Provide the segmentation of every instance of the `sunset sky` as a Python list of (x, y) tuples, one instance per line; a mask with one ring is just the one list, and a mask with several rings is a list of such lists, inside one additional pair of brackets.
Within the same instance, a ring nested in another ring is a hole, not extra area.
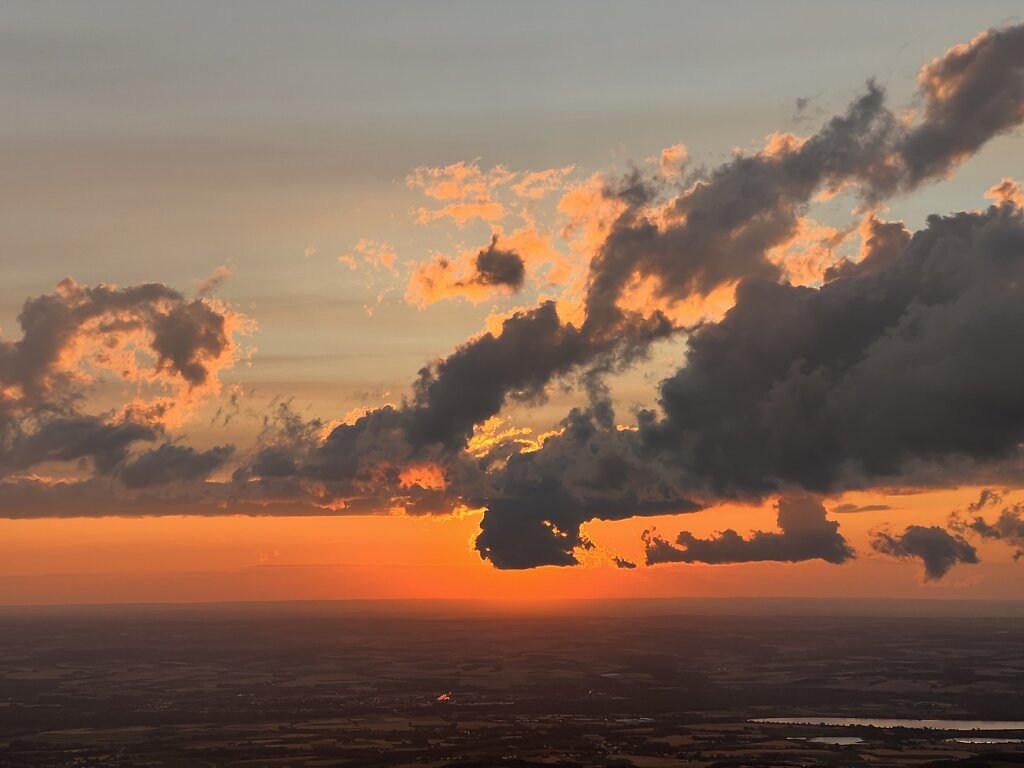
[(1017, 598), (1024, 590), (1024, 131), (1024, 33), (1019, 2), (909, 4), (607, 3), (6, 3), (0, 21), (0, 604), (446, 597), (498, 599), (689, 596)]

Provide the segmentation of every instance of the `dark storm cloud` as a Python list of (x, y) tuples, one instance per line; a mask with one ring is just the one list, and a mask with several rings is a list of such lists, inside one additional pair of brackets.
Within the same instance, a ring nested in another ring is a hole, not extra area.
[(487, 333), (459, 348), (447, 358), (421, 371), (409, 416), (409, 432), (413, 443), (438, 443), (452, 448), (464, 443), (476, 425), (499, 412), (508, 398), (529, 401), (542, 396), (546, 385), (554, 378), (599, 360), (612, 368), (626, 365), (645, 353), (651, 342), (668, 336), (673, 330), (668, 320), (658, 312), (648, 318), (620, 313), (614, 322), (602, 326), (586, 323), (579, 328), (561, 322), (554, 302), (546, 302), (533, 309), (517, 313), (504, 321), (500, 335)]
[[(1004, 60), (1000, 86), (980, 81), (976, 65), (936, 61), (922, 87), (928, 105), (922, 122), (908, 129), (885, 107), (883, 91), (874, 83), (845, 111), (804, 142), (785, 140), (753, 156), (740, 156), (711, 172), (669, 204), (663, 222), (648, 221), (642, 210), (659, 192), (635, 171), (610, 192), (628, 204), (592, 266), (586, 301), (587, 328), (617, 321), (621, 311), (615, 303), (635, 274), (657, 277), (663, 296), (680, 299), (738, 279), (737, 305), (719, 324), (707, 324), (692, 333), (687, 366), (662, 386), (662, 419), (646, 413), (641, 419), (643, 452), (684, 473), (692, 490), (714, 496), (760, 497), (794, 485), (818, 492), (853, 487), (880, 477), (898, 477), (910, 463), (963, 456), (982, 461), (1010, 456), (1024, 433), (1024, 414), (1014, 394), (1024, 382), (1024, 367), (996, 349), (1004, 326), (1024, 334), (1020, 284), (1022, 232), (1019, 213), (1008, 207), (943, 219), (935, 217), (913, 243), (903, 224), (869, 219), (864, 259), (836, 267), (821, 290), (780, 284), (778, 270), (765, 253), (794, 235), (803, 208), (817, 191), (854, 185), (868, 201), (949, 172), (965, 155), (926, 137), (963, 135), (959, 145), (973, 150), (1023, 119), (1024, 94), (1011, 86), (1021, 75), (1012, 49), (1017, 33), (978, 38), (969, 49), (978, 61)], [(559, 526), (550, 510), (575, 508), (557, 477), (528, 505), (491, 497), (477, 544), (482, 555), (503, 567), (575, 563), (570, 547), (585, 544), (578, 535), (578, 513)], [(798, 533), (700, 541), (684, 534), (682, 558), (804, 558), (801, 549), (788, 550)], [(840, 563), (852, 553), (821, 511), (820, 527), (801, 542), (827, 560)], [(1002, 118), (956, 122), (940, 98), (961, 104), (969, 98), (994, 109), (999, 101)], [(528, 459), (535, 483), (546, 456), (542, 453)], [(965, 402), (964, 410), (950, 412), (945, 403)]]
[(959, 563), (974, 564), (979, 562), (976, 549), (962, 537), (939, 526), (930, 526), (910, 525), (902, 533), (876, 532), (873, 536), (871, 545), (878, 552), (902, 559), (920, 559), (925, 567), (925, 580), (938, 580), (944, 577), (953, 566)]
[(863, 255), (859, 261), (853, 262), (845, 258), (835, 265), (826, 269), (824, 277), (827, 282), (843, 277), (852, 277), (880, 271), (899, 258), (909, 245), (912, 236), (902, 222), (885, 222), (872, 215), (867, 222), (867, 230)]
[(554, 302), (546, 302), (531, 310), (516, 313), (504, 321), (500, 334), (485, 333), (455, 350), (449, 357), (421, 370), (410, 401), (398, 407), (387, 406), (333, 429), (321, 444), (314, 428), (301, 435), (292, 434), (299, 428), (291, 425), (288, 439), (277, 439), (260, 450), (251, 465), (239, 473), (238, 477), (299, 476), (334, 482), (338, 491), (381, 478), (381, 467), (391, 467), (391, 475), (382, 478), (393, 487), (399, 467), (411, 462), (427, 460), (447, 465), (459, 480), (459, 473), (475, 474), (465, 458), (458, 455), (477, 425), (499, 412), (509, 399), (530, 402), (544, 397), (544, 386), (555, 376), (564, 375), (583, 364), (600, 364), (612, 369), (626, 367), (649, 347), (652, 340), (666, 336), (673, 328), (660, 313), (646, 319), (623, 314), (617, 326), (597, 331), (587, 326), (580, 328), (560, 322)]
[(190, 447), (171, 444), (164, 444), (156, 449), (142, 454), (121, 468), (119, 474), (125, 485), (130, 488), (141, 488), (165, 485), (172, 483), (185, 483), (207, 478), (212, 472), (223, 467), (233, 453), (232, 446), (221, 446), (202, 451), (198, 451)]
[[(630, 204), (593, 263), (587, 307), (594, 316), (610, 309), (634, 274), (658, 277), (663, 296), (680, 299), (695, 293), (706, 295), (719, 285), (753, 277), (778, 279), (778, 267), (769, 261), (766, 252), (790, 239), (807, 204), (818, 191), (853, 188), (870, 204), (945, 175), (992, 138), (1019, 126), (1024, 119), (1024, 25), (986, 32), (966, 46), (958, 46), (924, 69), (919, 87), (925, 110), (918, 123), (906, 126), (886, 107), (883, 90), (871, 80), (864, 94), (805, 141), (781, 140), (754, 155), (741, 155), (711, 171), (693, 177), (694, 185), (669, 203), (665, 222), (650, 221), (642, 211), (653, 193), (639, 179), (624, 186), (631, 193), (618, 195)], [(860, 264), (860, 270), (876, 269), (904, 245), (898, 225), (875, 233), (874, 257)], [(853, 265), (843, 264), (837, 270), (852, 269)]]
[(1003, 541), (1017, 548), (1013, 558), (1018, 559), (1024, 557), (1024, 509), (1019, 504), (1004, 509), (994, 521), (990, 523), (980, 516), (967, 524), (966, 528), (984, 539)]
[(767, 251), (793, 237), (802, 209), (824, 183), (837, 184), (869, 169), (886, 150), (893, 127), (892, 115), (885, 109), (883, 91), (871, 83), (866, 93), (851, 105), (845, 114), (834, 118), (802, 145), (796, 142), (750, 156), (744, 154), (700, 177), (692, 188), (676, 197), (667, 207), (667, 225), (651, 221), (634, 205), (619, 219), (592, 265), (587, 305), (588, 315), (598, 318), (611, 311), (625, 286), (636, 273), (659, 278), (663, 296), (682, 299), (695, 293), (707, 294), (719, 285), (755, 275), (774, 280), (780, 276), (779, 269), (767, 259)]
[(683, 494), (670, 470), (660, 465), (642, 460), (637, 433), (601, 423), (605, 420), (590, 411), (574, 410), (562, 424), (562, 433), (547, 439), (540, 450), (511, 455), (502, 469), (490, 475), (487, 496), (473, 502), (486, 508), (475, 546), (482, 557), (501, 569), (528, 568), (543, 565), (576, 565), (575, 549), (590, 546), (580, 527), (589, 520), (618, 520), (639, 516), (693, 512), (700, 506)]
[(963, 520), (957, 512), (951, 516), (950, 526), (956, 533), (973, 535), (985, 540), (994, 540), (1001, 541), (1016, 548), (1014, 559), (1021, 559), (1024, 555), (1024, 506), (1017, 504), (1004, 507), (991, 523), (987, 517), (980, 514), (983, 510), (1001, 505), (1003, 499), (1003, 495), (991, 489), (987, 488), (982, 490), (977, 501), (968, 506), (968, 511), (975, 515), (967, 521)]
[(157, 439), (159, 432), (152, 425), (130, 422), (110, 423), (93, 415), (50, 419), (33, 432), (22, 437), (13, 443), (7, 455), (8, 464), (20, 469), (28, 468), (47, 461), (74, 461), (88, 458), (94, 460), (97, 473), (108, 474), (126, 458), (132, 444), (139, 441), (151, 441)]
[[(780, 270), (766, 259), (766, 251), (792, 236), (803, 207), (818, 190), (853, 184), (873, 196), (879, 173), (891, 173), (892, 158), (907, 130), (885, 106), (882, 89), (870, 82), (865, 93), (805, 141), (784, 141), (753, 156), (739, 156), (707, 174), (668, 205), (665, 227), (647, 220), (639, 209), (656, 194), (657, 185), (635, 170), (609, 192), (629, 203), (629, 210), (616, 225), (593, 264), (588, 288), (586, 321), (579, 328), (560, 322), (552, 302), (510, 317), (500, 335), (486, 334), (456, 350), (450, 357), (420, 372), (412, 405), (405, 409), (411, 441), (457, 447), (477, 424), (498, 412), (508, 397), (533, 398), (551, 380), (619, 347), (639, 348), (672, 332), (666, 321), (656, 317), (639, 326), (636, 316), (627, 316), (614, 304), (633, 273), (660, 278), (662, 293), (677, 298), (708, 292), (725, 281), (758, 278), (774, 283)], [(876, 247), (860, 271), (879, 270), (900, 245), (900, 234), (879, 224)], [(496, 240), (478, 256), (478, 261), (508, 264), (507, 256), (492, 258), (498, 252)]]
[(777, 504), (779, 532), (756, 531), (748, 538), (744, 538), (734, 530), (728, 529), (711, 538), (701, 539), (686, 530), (679, 534), (674, 545), (659, 536), (646, 532), (644, 537), (646, 561), (648, 565), (667, 562), (704, 563), (718, 564), (763, 561), (796, 562), (818, 559), (838, 565), (855, 557), (854, 551), (838, 531), (838, 523), (826, 519), (826, 510), (819, 500), (809, 497), (783, 498)]
[[(660, 313), (646, 319), (625, 314), (614, 328), (600, 330), (561, 323), (553, 302), (507, 317), (499, 334), (486, 333), (458, 348), (449, 357), (421, 370), (411, 400), (399, 406), (387, 406), (363, 415), (350, 424), (339, 424), (321, 441), (322, 423), (305, 423), (284, 404), (251, 460), (235, 472), (235, 481), (250, 487), (257, 482), (276, 495), (307, 495), (308, 481), (317, 481), (326, 501), (343, 498), (348, 512), (356, 504), (384, 508), (401, 507), (414, 514), (448, 512), (466, 500), (485, 500), (487, 483), (483, 466), (462, 451), (475, 426), (499, 412), (509, 399), (529, 402), (544, 398), (544, 387), (554, 376), (565, 375), (584, 363), (612, 370), (626, 367), (649, 348), (650, 342), (671, 332), (671, 325)], [(445, 472), (445, 493), (403, 482), (403, 468), (426, 463)]]
[[(797, 212), (829, 172), (814, 169), (821, 162), (832, 168), (861, 168), (864, 153), (873, 155), (889, 128), (880, 90), (874, 87), (842, 117), (832, 120), (798, 157), (791, 152), (737, 159), (716, 171), (711, 180), (676, 200), (676, 215), (687, 217), (688, 224), (664, 238), (652, 223), (621, 224), (605, 245), (590, 282), (585, 323), (578, 327), (561, 321), (552, 301), (507, 318), (499, 335), (487, 333), (457, 349), (450, 357), (421, 370), (412, 401), (400, 408), (369, 414), (353, 424), (336, 428), (310, 465), (295, 470), (351, 478), (366, 455), (350, 454), (356, 445), (367, 447), (366, 434), (384, 438), (377, 450), (390, 457), (421, 455), (435, 445), (453, 451), (462, 447), (476, 426), (500, 411), (510, 398), (527, 401), (541, 397), (550, 380), (587, 366), (595, 376), (624, 367), (645, 354), (652, 341), (665, 338), (677, 330), (658, 311), (646, 317), (615, 307), (621, 285), (637, 270), (662, 277), (664, 287), (679, 296), (710, 289), (725, 279), (752, 273), (775, 279), (779, 270), (762, 259), (764, 250), (789, 236), (796, 224)], [(614, 193), (635, 204), (654, 193), (636, 171), (634, 182), (619, 184)], [(487, 542), (496, 523), (491, 517), (482, 537)], [(508, 515), (497, 501), (492, 509), (494, 516)], [(273, 466), (279, 470), (286, 463), (279, 456)], [(603, 297), (604, 285), (611, 284), (611, 293)], [(544, 534), (544, 528), (533, 525), (530, 529)]]
[[(624, 287), (635, 274), (658, 277), (661, 293), (674, 299), (707, 292), (726, 282), (758, 278), (773, 286), (780, 276), (778, 267), (767, 260), (766, 251), (792, 237), (804, 207), (818, 190), (854, 184), (872, 199), (878, 189), (891, 187), (892, 159), (907, 131), (885, 106), (883, 91), (871, 82), (865, 93), (806, 141), (784, 141), (753, 156), (739, 156), (707, 174), (667, 206), (667, 226), (649, 221), (641, 212), (659, 187), (636, 170), (608, 190), (629, 205), (593, 262), (586, 301), (587, 316), (581, 327), (561, 323), (553, 303), (544, 304), (508, 319), (500, 335), (485, 334), (419, 374), (412, 403), (384, 420), (400, 418), (408, 441), (416, 448), (436, 443), (452, 450), (462, 446), (476, 425), (499, 412), (509, 398), (528, 399), (539, 396), (550, 381), (605, 356), (621, 354), (626, 361), (641, 354), (652, 341), (668, 336), (674, 329), (659, 315), (644, 319), (623, 312), (616, 304)], [(909, 235), (899, 225), (875, 222), (866, 260), (842, 266), (847, 276), (878, 271), (894, 259)], [(506, 281), (517, 273), (512, 259), (493, 242), (477, 256), (478, 280)]]
[(514, 290), (519, 290), (523, 285), (525, 277), (525, 267), (522, 258), (515, 252), (497, 248), (497, 236), (494, 236), (489, 246), (479, 252), (474, 262), (475, 273), (474, 280), (483, 285), (497, 285), (506, 286)]
[[(267, 419), (257, 447), (234, 472), (231, 490), (243, 498), (257, 500), (261, 495), (276, 501), (303, 502), (341, 514), (372, 514), (394, 509), (403, 509), (410, 514), (439, 514), (452, 512), (470, 490), (480, 487), (482, 471), (464, 452), (448, 450), (439, 444), (415, 445), (409, 440), (410, 406), (396, 407), (388, 406), (365, 414), (351, 423), (336, 426), (322, 439), (326, 425), (317, 419), (306, 421), (292, 409), (290, 401), (282, 401)], [(425, 465), (444, 478), (444, 486), (454, 486), (450, 492), (403, 478), (404, 469)]]
[(694, 485), (717, 497), (758, 497), (796, 486), (822, 494), (904, 477), (916, 465), (965, 459), (977, 465), (1013, 458), (1024, 435), (1024, 359), (1010, 352), (1024, 343), (1024, 227), (1020, 210), (1006, 204), (983, 212), (930, 217), (927, 229), (915, 234), (907, 250), (882, 270), (836, 279), (816, 289), (750, 279), (739, 284), (735, 305), (720, 322), (703, 326), (690, 336), (687, 366), (661, 384), (662, 417), (644, 413), (639, 424), (647, 448), (686, 469)]
[(903, 167), (903, 186), (913, 186), (928, 178), (941, 177), (962, 160), (975, 152), (991, 138), (1013, 129), (1024, 120), (1024, 24), (985, 32), (966, 45), (957, 46), (923, 69), (921, 77), (921, 91), (925, 100), (924, 119), (903, 138), (898, 147), (898, 155)]
[[(340, 493), (396, 491), (399, 467), (426, 459), (444, 466), (449, 485), (441, 495), (486, 508), (476, 549), (503, 569), (576, 564), (574, 549), (589, 546), (579, 527), (589, 519), (610, 519), (698, 507), (690, 496), (759, 498), (794, 487), (826, 492), (900, 477), (910, 465), (964, 457), (977, 462), (1009, 456), (1024, 424), (1012, 393), (1023, 377), (1015, 358), (1000, 353), (997, 338), (1009, 344), (1024, 330), (1018, 294), (1020, 217), (1011, 207), (932, 220), (914, 239), (901, 224), (870, 219), (864, 259), (839, 265), (821, 289), (785, 285), (765, 253), (792, 237), (807, 203), (820, 191), (852, 187), (870, 202), (951, 170), (963, 158), (936, 145), (927, 163), (929, 121), (952, 125), (936, 94), (989, 92), (971, 79), (933, 88), (953, 71), (936, 64), (924, 95), (928, 106), (921, 121), (908, 127), (886, 107), (883, 90), (873, 83), (846, 110), (804, 141), (783, 137), (753, 156), (742, 155), (691, 180), (692, 184), (667, 202), (657, 223), (644, 212), (663, 192), (664, 184), (635, 170), (607, 189), (627, 206), (592, 264), (582, 325), (564, 324), (550, 301), (508, 318), (499, 334), (485, 333), (421, 371), (409, 403), (383, 409), (336, 428), (322, 444), (300, 449), (270, 447), (247, 469), (251, 478), (319, 478)], [(661, 386), (662, 415), (642, 413), (640, 433), (622, 437), (594, 410), (568, 417), (564, 434), (533, 453), (513, 454), (500, 469), (485, 469), (459, 453), (477, 425), (501, 411), (508, 401), (540, 399), (551, 380), (585, 370), (588, 390), (599, 391), (601, 377), (643, 356), (652, 342), (679, 331), (657, 312), (646, 318), (617, 306), (623, 289), (635, 275), (656, 277), (666, 298), (684, 298), (738, 280), (737, 305), (720, 323), (707, 323), (692, 332), (686, 366)], [(496, 281), (511, 259), (497, 256), (496, 240), (476, 261)], [(614, 490), (568, 478), (566, 467), (584, 473), (605, 461), (594, 478), (620, 479)], [(989, 119), (972, 132), (975, 147), (1011, 124)], [(640, 466), (664, 482), (658, 494), (634, 487)], [(822, 552), (834, 561), (844, 558), (844, 544)], [(764, 534), (755, 547), (779, 547), (773, 534)], [(693, 540), (693, 547), (725, 548)]]
[(475, 425), (499, 412), (510, 394), (524, 400), (539, 396), (552, 377), (590, 359), (596, 351), (595, 345), (575, 326), (561, 324), (554, 302), (548, 302), (528, 311), (517, 313), (503, 322), (501, 335), (487, 334), (459, 348), (447, 358), (428, 368), (423, 369), (416, 384), (413, 406), (408, 413), (410, 438), (417, 443), (438, 443), (454, 447), (469, 437)]
[(222, 313), (202, 300), (177, 303), (166, 311), (156, 313), (148, 320), (153, 334), (151, 349), (156, 353), (159, 368), (170, 371), (182, 377), (189, 385), (198, 386), (205, 384), (210, 376), (210, 367), (206, 361), (217, 359), (230, 346), (230, 339), (226, 329), (226, 318)]

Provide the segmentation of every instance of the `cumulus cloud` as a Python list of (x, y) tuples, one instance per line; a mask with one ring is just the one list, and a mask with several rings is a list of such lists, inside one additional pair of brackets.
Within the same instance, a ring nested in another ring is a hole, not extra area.
[(744, 538), (734, 530), (728, 528), (712, 538), (702, 539), (687, 531), (680, 532), (674, 545), (652, 532), (645, 532), (644, 539), (646, 561), (648, 565), (672, 562), (722, 564), (761, 561), (797, 562), (818, 559), (835, 564), (841, 564), (855, 557), (854, 551), (838, 531), (838, 523), (826, 519), (826, 510), (819, 500), (808, 496), (780, 498), (777, 504), (779, 532), (756, 531), (748, 538)]
[(976, 465), (1014, 457), (1024, 431), (1024, 415), (1017, 392), (1024, 381), (1024, 365), (1009, 350), (1023, 342), (1024, 226), (1019, 208), (995, 205), (984, 212), (930, 217), (927, 228), (915, 234), (908, 247), (884, 268), (839, 278), (816, 288), (798, 287), (764, 279), (746, 279), (738, 285), (735, 305), (719, 323), (706, 324), (690, 335), (687, 365), (661, 384), (661, 415), (642, 413), (641, 433), (651, 450), (669, 457), (690, 472), (694, 486), (724, 497), (758, 497), (794, 485), (823, 494), (906, 477), (916, 465), (966, 459)]
[(664, 316), (656, 315), (649, 319), (623, 316), (618, 324), (612, 327), (576, 326), (561, 321), (554, 302), (545, 302), (534, 309), (514, 314), (503, 322), (500, 334), (487, 333), (459, 348), (447, 358), (421, 371), (415, 386), (414, 406), (410, 411), (410, 432), (414, 441), (440, 443), (451, 447), (464, 444), (476, 426), (500, 411), (509, 397), (525, 402), (542, 398), (546, 384), (556, 376), (566, 374), (580, 366), (598, 362), (609, 367), (626, 366), (646, 351), (652, 341), (667, 336), (672, 330)]
[(497, 248), (497, 236), (494, 236), (489, 246), (478, 253), (474, 263), (475, 271), (474, 279), (484, 285), (494, 285), (505, 286), (513, 290), (517, 290), (522, 287), (525, 275), (525, 270), (522, 258), (514, 252)]
[(976, 549), (962, 537), (939, 526), (910, 525), (900, 533), (881, 531), (874, 534), (870, 545), (878, 552), (902, 559), (918, 559), (923, 563), (925, 579), (929, 581), (942, 579), (952, 567), (960, 563), (969, 564), (977, 564), (979, 560)]
[[(500, 333), (485, 333), (457, 349), (447, 358), (423, 369), (408, 402), (373, 410), (327, 431), (321, 422), (306, 422), (284, 409), (251, 461), (236, 471), (234, 478), (250, 492), (262, 486), (272, 497), (307, 498), (314, 504), (350, 511), (378, 511), (400, 508), (417, 514), (449, 512), (461, 506), (488, 507), (486, 526), (492, 531), (503, 525), (501, 509), (490, 509), (491, 489), (510, 482), (527, 458), (509, 457), (505, 475), (492, 477), (486, 471), (494, 457), (473, 457), (464, 450), (476, 427), (500, 412), (508, 399), (529, 402), (544, 398), (545, 383), (587, 362), (609, 368), (626, 367), (648, 348), (652, 337), (665, 334), (669, 327), (662, 317), (648, 321), (630, 320), (618, 328), (601, 333), (562, 323), (552, 302), (526, 312), (516, 313), (504, 321)], [(614, 512), (595, 510), (596, 503), (565, 511), (546, 521), (568, 534), (566, 563), (575, 562), (570, 552), (577, 541), (572, 520), (582, 521), (611, 514), (630, 516), (626, 499), (613, 503)], [(432, 464), (447, 477), (445, 489), (402, 486), (403, 472), (411, 465)], [(503, 515), (514, 527), (520, 523), (518, 512)], [(531, 529), (547, 537), (544, 519)], [(548, 452), (539, 452), (545, 458), (554, 455), (554, 443)], [(530, 562), (527, 556), (514, 562)]]
[(577, 565), (576, 550), (591, 547), (580, 526), (591, 520), (622, 520), (630, 517), (693, 512), (700, 508), (678, 484), (671, 468), (643, 460), (636, 432), (616, 428), (606, 402), (593, 409), (575, 410), (563, 421), (558, 432), (548, 437), (539, 450), (505, 456), (501, 469), (488, 475), (487, 496), (472, 500), (472, 505), (486, 508), (475, 545), (479, 554), (499, 568), (527, 568), (542, 565)]
[[(0, 340), (0, 381), (4, 386), (1, 408), (48, 408), (58, 399), (74, 398), (76, 387), (90, 380), (83, 368), (103, 369), (127, 379), (147, 377), (177, 386), (187, 393), (216, 382), (217, 371), (233, 362), (237, 348), (233, 336), (247, 329), (245, 318), (223, 306), (205, 299), (188, 300), (172, 289), (156, 283), (124, 288), (108, 285), (84, 287), (67, 278), (58, 285), (57, 292), (26, 301), (18, 320), (24, 334), (18, 341)], [(144, 370), (134, 352), (145, 352), (152, 358)]]
[(922, 69), (919, 80), (921, 92), (925, 100), (924, 116), (921, 122), (910, 130), (898, 146), (898, 156), (902, 166), (904, 186), (912, 186), (927, 178), (941, 177), (992, 138), (1018, 126), (1024, 118), (1024, 24), (985, 31), (967, 44), (958, 45)]
[(459, 297), (480, 301), (493, 296), (495, 292), (514, 293), (522, 289), (526, 276), (526, 268), (522, 256), (511, 249), (499, 247), (498, 236), (494, 235), (488, 247), (478, 251), (474, 256), (455, 261), (440, 257), (420, 265), (413, 271), (406, 292), (406, 301), (421, 307), (443, 299)]
[(823, 275), (825, 280), (829, 281), (844, 277), (850, 277), (880, 271), (897, 259), (910, 244), (911, 233), (902, 222), (889, 222), (881, 220), (874, 214), (870, 214), (860, 227), (863, 246), (858, 258), (853, 261), (845, 259), (827, 268)]
[(49, 419), (45, 421), (35, 430), (19, 436), (11, 441), (5, 457), (10, 468), (25, 469), (50, 461), (74, 461), (90, 458), (99, 474), (107, 474), (125, 459), (133, 443), (140, 441), (153, 441), (161, 432), (157, 426), (125, 419), (111, 420), (93, 416), (84, 415)]
[(1024, 194), (1018, 181), (1008, 177), (1004, 177), (1000, 182), (992, 187), (985, 193), (985, 197), (992, 200), (998, 205), (1010, 203), (1019, 207), (1024, 207)]
[(1024, 558), (1024, 505), (1014, 504), (1003, 507), (989, 523), (989, 516), (981, 514), (984, 510), (1000, 506), (1003, 501), (1003, 494), (986, 487), (980, 493), (978, 500), (968, 505), (968, 510), (973, 516), (966, 520), (956, 511), (951, 517), (950, 526), (956, 533), (976, 536), (983, 540), (1001, 541), (1015, 548), (1014, 559)]
[(834, 118), (806, 141), (778, 142), (753, 155), (740, 155), (715, 169), (700, 174), (689, 188), (660, 206), (655, 217), (647, 209), (652, 197), (643, 185), (630, 184), (622, 194), (631, 203), (613, 227), (592, 264), (586, 311), (596, 317), (613, 310), (625, 287), (636, 273), (657, 279), (661, 297), (669, 301), (695, 294), (706, 295), (722, 284), (753, 277), (777, 280), (781, 270), (768, 259), (767, 252), (791, 239), (797, 231), (801, 210), (824, 184), (836, 185), (854, 179), (885, 150), (893, 126), (881, 89), (871, 83), (866, 94), (855, 101), (844, 115)]
[(1020, 505), (1013, 505), (1002, 510), (998, 516), (991, 523), (982, 517), (977, 517), (965, 525), (964, 529), (978, 535), (983, 539), (1003, 541), (1016, 548), (1014, 559), (1021, 559), (1024, 555), (1024, 508)]
[[(225, 306), (204, 298), (190, 299), (160, 283), (121, 288), (109, 285), (86, 287), (65, 279), (54, 293), (27, 300), (19, 317), (23, 335), (16, 341), (0, 340), (0, 474), (23, 471), (47, 462), (90, 462), (95, 473), (106, 476), (125, 461), (134, 443), (158, 440), (174, 417), (202, 397), (219, 391), (219, 371), (233, 364), (239, 352), (236, 336), (249, 330), (248, 320)], [(138, 397), (117, 411), (98, 413), (85, 412), (91, 389), (106, 376), (125, 381), (152, 395), (147, 399)]]
[(128, 488), (144, 488), (205, 479), (216, 470), (222, 468), (231, 456), (234, 450), (232, 446), (221, 446), (202, 451), (198, 451), (190, 447), (166, 443), (155, 449), (142, 454), (122, 466), (119, 473), (122, 480)]
[[(919, 122), (907, 125), (886, 108), (884, 92), (873, 80), (843, 114), (830, 119), (811, 137), (774, 136), (756, 155), (743, 154), (709, 172), (695, 175), (692, 186), (657, 209), (657, 216), (651, 216), (649, 194), (634, 195), (628, 210), (621, 216), (593, 264), (587, 309), (594, 314), (613, 304), (636, 271), (658, 278), (664, 298), (709, 293), (720, 284), (755, 277), (777, 279), (779, 271), (766, 254), (795, 235), (802, 209), (815, 194), (853, 188), (869, 203), (944, 176), (990, 139), (1016, 127), (1024, 120), (1024, 25), (986, 32), (965, 46), (958, 46), (922, 70), (919, 92), (926, 106)], [(633, 192), (653, 188), (634, 184), (627, 186)]]

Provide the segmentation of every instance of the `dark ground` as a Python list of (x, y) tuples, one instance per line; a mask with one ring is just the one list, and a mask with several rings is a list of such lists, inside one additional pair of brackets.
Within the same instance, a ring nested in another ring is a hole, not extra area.
[[(253, 766), (546, 765), (660, 768), (688, 765), (917, 765), (979, 758), (969, 765), (1010, 764), (1024, 745), (966, 745), (949, 742), (950, 732), (751, 724), (749, 718), (811, 715), (910, 718), (1024, 720), (1024, 618), (857, 616), (600, 615), (448, 614), (449, 606), (392, 612), (326, 604), (293, 605), (0, 610), (0, 766)], [(860, 736), (865, 742), (848, 748), (812, 743), (808, 737)]]

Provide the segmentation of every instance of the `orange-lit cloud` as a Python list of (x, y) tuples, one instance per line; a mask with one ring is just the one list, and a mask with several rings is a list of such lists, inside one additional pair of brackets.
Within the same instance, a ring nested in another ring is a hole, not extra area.
[(681, 176), (689, 159), (689, 153), (687, 147), (682, 144), (676, 144), (663, 149), (659, 157), (659, 165), (662, 176), (671, 177)]
[(408, 302), (422, 308), (438, 300), (460, 297), (475, 301), (483, 300), (496, 292), (514, 293), (522, 288), (526, 277), (525, 261), (521, 255), (503, 241), (500, 245), (496, 234), (488, 247), (477, 252), (465, 251), (455, 263), (439, 256), (431, 262), (420, 264), (412, 273), (405, 297)]
[(397, 276), (397, 253), (391, 244), (369, 239), (361, 239), (352, 247), (352, 251), (339, 257), (338, 262), (354, 270), (360, 265), (376, 271), (383, 270)]
[(554, 191), (561, 189), (564, 185), (565, 179), (574, 169), (574, 165), (569, 165), (562, 168), (553, 168), (540, 171), (524, 173), (519, 180), (512, 185), (513, 192), (520, 197), (532, 200), (537, 200)]
[(415, 485), (425, 489), (442, 491), (446, 488), (447, 483), (444, 469), (436, 464), (413, 464), (402, 471), (399, 475), (399, 483), (401, 488), (409, 488)]
[(1010, 204), (1020, 207), (1024, 207), (1024, 193), (1019, 182), (1011, 178), (1005, 177), (997, 184), (986, 191), (985, 198), (993, 201), (997, 204)]
[(487, 171), (481, 170), (477, 161), (469, 162), (462, 161), (442, 167), (419, 167), (407, 176), (406, 182), (410, 188), (422, 190), (427, 196), (443, 203), (439, 208), (420, 207), (416, 213), (417, 220), (424, 224), (448, 217), (462, 226), (476, 217), (489, 222), (499, 221), (508, 215), (508, 210), (494, 198), (496, 188), (510, 183), (515, 175), (502, 166), (497, 166)]
[(789, 240), (774, 247), (767, 254), (768, 260), (777, 265), (789, 281), (796, 285), (809, 285), (820, 284), (825, 277), (827, 270), (840, 260), (837, 251), (851, 233), (852, 228), (842, 229), (820, 224), (807, 217), (802, 217), (798, 220), (797, 229)]

